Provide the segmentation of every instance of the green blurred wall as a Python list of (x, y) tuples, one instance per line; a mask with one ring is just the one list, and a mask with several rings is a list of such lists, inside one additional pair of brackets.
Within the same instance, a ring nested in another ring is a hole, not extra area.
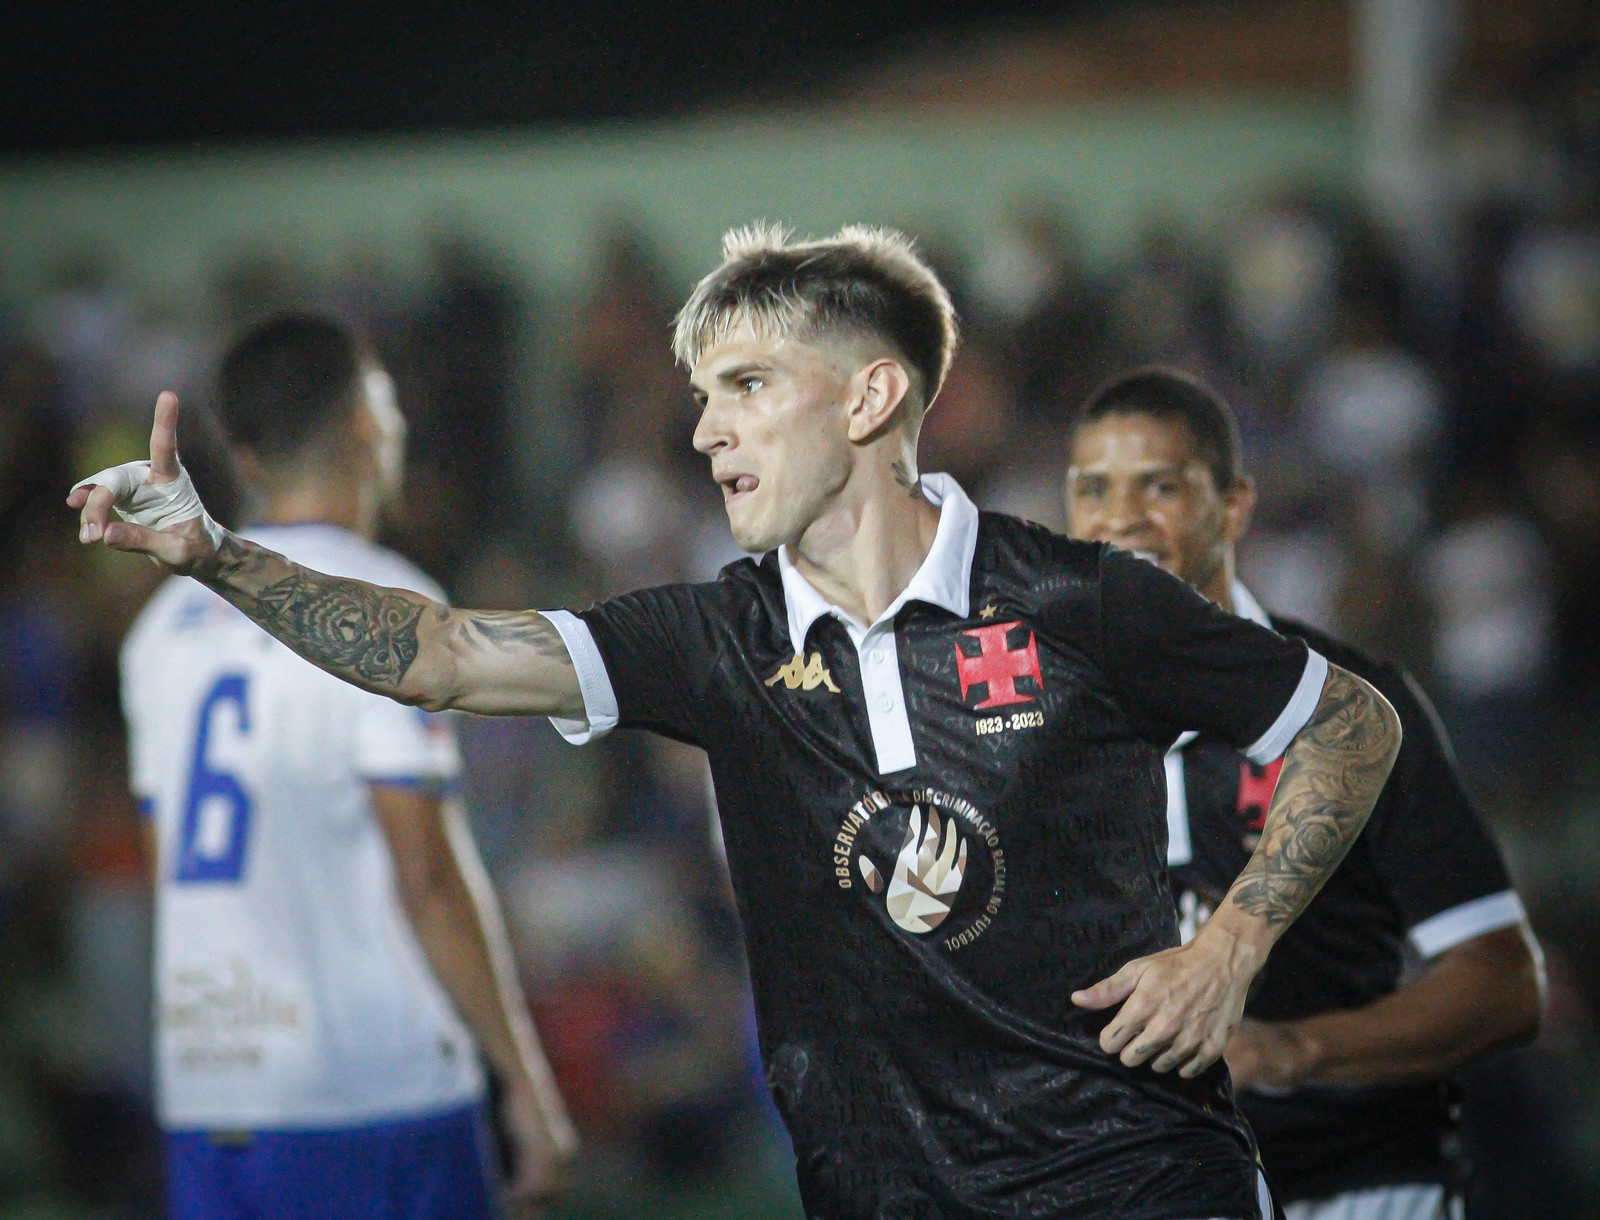
[(612, 212), (636, 216), (671, 256), (670, 271), (686, 283), (714, 260), (718, 234), (728, 225), (758, 218), (782, 219), (812, 233), (854, 220), (897, 221), (970, 250), (1016, 198), (1049, 193), (1072, 210), (1096, 259), (1115, 256), (1144, 217), (1165, 213), (1205, 227), (1244, 194), (1285, 181), (1312, 180), (1338, 188), (1354, 181), (1353, 132), (1347, 109), (1337, 103), (1258, 100), (1210, 103), (1169, 101), (1083, 108), (1046, 116), (919, 120), (899, 116), (856, 120), (843, 117), (743, 118), (501, 134), (290, 143), (194, 151), (165, 149), (0, 161), (0, 300), (25, 305), (68, 254), (95, 249), (138, 295), (181, 313), (197, 307), (216, 263), (247, 248), (280, 250), (315, 270), (335, 265), (356, 247), (402, 270), (419, 265), (425, 234), (439, 222), (464, 227), (522, 267), (543, 289), (559, 297), (583, 275), (598, 218)]

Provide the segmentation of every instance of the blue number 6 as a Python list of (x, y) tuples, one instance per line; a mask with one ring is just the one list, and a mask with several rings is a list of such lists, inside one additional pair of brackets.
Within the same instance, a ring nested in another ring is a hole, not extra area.
[[(251, 798), (235, 776), (211, 770), (207, 758), (213, 714), (218, 705), (230, 701), (236, 706), (240, 731), (250, 731), (246, 676), (234, 674), (218, 678), (200, 707), (187, 796), (184, 809), (175, 875), (176, 882), (235, 882), (242, 876), (252, 812)], [(226, 834), (218, 835), (216, 823), (204, 815), (220, 801), (226, 806)]]

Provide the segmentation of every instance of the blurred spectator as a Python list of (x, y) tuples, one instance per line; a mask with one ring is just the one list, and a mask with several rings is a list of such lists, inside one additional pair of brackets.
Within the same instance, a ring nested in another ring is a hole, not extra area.
[(1501, 278), (1506, 252), (1520, 221), (1515, 210), (1501, 203), (1474, 208), (1465, 221), (1461, 304), (1448, 345), (1452, 379), (1451, 461), (1507, 475), (1516, 437), (1531, 417), (1529, 376), (1523, 346), (1509, 313)]
[(1002, 365), (979, 335), (969, 335), (952, 365), (933, 408), (925, 416), (919, 446), (919, 463), (924, 470), (950, 472), (960, 483), (978, 492), (1026, 454), (1018, 452), (1014, 394)]
[(1535, 225), (1521, 235), (1507, 253), (1504, 271), (1504, 287), (1509, 313), (1519, 333), (1546, 366), (1558, 374), (1600, 374), (1600, 222), (1569, 225)]
[(1308, 437), (1318, 456), (1357, 487), (1352, 501), (1358, 507), (1360, 528), (1381, 552), (1402, 552), (1414, 546), (1428, 526), (1430, 489), (1428, 476), (1433, 444), (1442, 426), (1442, 389), (1419, 356), (1374, 337), (1364, 344), (1355, 343), (1333, 350), (1313, 366), (1301, 394), (1300, 412)]
[(488, 253), (460, 234), (442, 233), (433, 241), (433, 280), (409, 322), (396, 363), (396, 378), (410, 424), (408, 516), (397, 523), (400, 544), (448, 583), (475, 541), (517, 502), (511, 474), (508, 414), (512, 408), (525, 321), (520, 293)]
[(1112, 294), (1108, 309), (1113, 331), (1111, 338), (1113, 362), (1121, 367), (1157, 362), (1207, 373), (1214, 360), (1215, 296), (1208, 269), (1188, 235), (1171, 221), (1148, 222), (1141, 231), (1135, 258)]
[(61, 409), (61, 383), (57, 367), (37, 343), (26, 341), (11, 347), (0, 347), (0, 512), (9, 527), (0, 533), (0, 572), (11, 571), (33, 526), (53, 517), (55, 495), (70, 471), (70, 426)]
[(1076, 405), (1107, 372), (1107, 328), (1102, 291), (1084, 264), (1078, 236), (1052, 201), (1037, 199), (1018, 205), (979, 255), (972, 277), (972, 297), (980, 329), (992, 324), (995, 340), (1007, 335), (1018, 365), (1014, 388), (1022, 418), (1032, 424), (1048, 421)]
[(606, 593), (715, 571), (718, 565), (693, 553), (708, 546), (724, 562), (738, 556), (714, 531), (707, 534), (707, 517), (720, 516), (720, 500), (689, 444), (695, 420), (682, 374), (675, 366), (667, 343), (673, 308), (654, 260), (639, 233), (620, 221), (602, 232), (599, 274), (576, 332), (573, 356), (573, 409), (582, 421), (581, 463), (568, 500), (570, 525), (581, 554), (592, 564)]
[(1422, 562), (1423, 583), (1434, 607), (1433, 667), (1442, 704), (1467, 773), (1497, 806), (1525, 794), (1539, 733), (1545, 724), (1545, 688), (1551, 651), (1553, 618), (1548, 548), (1525, 516), (1491, 502), (1471, 506), (1426, 547)]
[(1316, 352), (1326, 339), (1332, 320), (1337, 268), (1336, 242), (1326, 223), (1308, 211), (1289, 203), (1246, 212), (1233, 226), (1225, 247), (1227, 264), (1224, 280), (1225, 313), (1241, 344), (1243, 356), (1270, 378), (1285, 376)]
[(213, 284), (213, 308), (219, 330), (226, 334), (238, 333), (273, 316), (307, 304), (312, 295), (304, 273), (282, 251), (265, 247), (242, 251), (224, 263)]
[(75, 603), (74, 556), (60, 548), (52, 532), (37, 528), (25, 534), (24, 550), (9, 587), (0, 591), (0, 656), (7, 660), (0, 672), (0, 835), (6, 861), (12, 869), (25, 868), (61, 849), (70, 821), (74, 790), (73, 704), (84, 675), (87, 646)]
[(1264, 605), (1271, 606), (1273, 611), (1330, 632), (1346, 628), (1337, 612), (1339, 589), (1349, 570), (1349, 557), (1343, 541), (1324, 516), (1276, 515), (1281, 523), (1265, 522), (1240, 549), (1240, 575)]
[(82, 418), (106, 411), (114, 362), (127, 344), (132, 323), (132, 308), (123, 295), (112, 286), (109, 271), (98, 257), (87, 252), (60, 268), (54, 289), (37, 304), (34, 325), (36, 336), (56, 365), (62, 388), (62, 405), (69, 417)]
[(1520, 478), (1542, 520), (1557, 559), (1559, 644), (1555, 651), (1564, 702), (1584, 715), (1600, 714), (1600, 634), (1594, 630), (1595, 607), (1600, 604), (1600, 425), (1600, 421), (1579, 410), (1551, 413), (1530, 427), (1520, 455)]

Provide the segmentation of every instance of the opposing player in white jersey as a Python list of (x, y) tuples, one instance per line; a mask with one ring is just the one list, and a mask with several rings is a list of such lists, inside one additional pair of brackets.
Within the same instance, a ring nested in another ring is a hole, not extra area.
[[(123, 688), (136, 793), (154, 822), (158, 867), (156, 982), (160, 1113), (168, 1139), (171, 1214), (183, 1220), (472, 1220), (497, 1214), (479, 1046), (499, 1076), (514, 1159), (508, 1195), (524, 1206), (552, 1191), (576, 1142), (516, 985), (495, 902), (449, 791), (460, 765), (448, 723), (343, 683), (297, 657), (216, 595), (191, 581), (170, 580), (154, 596), (124, 644)], [(247, 535), (323, 570), (442, 597), (420, 570), (370, 541), (381, 502), (398, 484), (404, 428), (387, 375), (336, 323), (290, 315), (243, 337), (225, 357), (217, 409), (264, 522)]]

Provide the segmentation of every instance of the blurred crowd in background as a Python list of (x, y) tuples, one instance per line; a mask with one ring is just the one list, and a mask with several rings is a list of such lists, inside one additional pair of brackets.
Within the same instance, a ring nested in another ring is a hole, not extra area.
[[(1407, 663), (1440, 705), (1469, 781), (1504, 845), (1549, 959), (1552, 1009), (1538, 1045), (1478, 1069), (1468, 1091), (1495, 1128), (1473, 1147), (1485, 1174), (1477, 1216), (1589, 1216), (1600, 1191), (1600, 941), (1600, 453), (1600, 129), (1593, 49), (1525, 99), (1549, 156), (1541, 189), (1465, 200), (1446, 255), (1419, 255), (1353, 201), (1292, 185), (1238, 204), (1217, 229), (1192, 233), (1153, 215), (1115, 266), (1090, 266), (1078, 248), (1070, 198), (1026, 197), (981, 249), (916, 234), (954, 291), (965, 343), (922, 437), (922, 469), (952, 472), (981, 504), (1062, 528), (1063, 436), (1074, 405), (1104, 375), (1153, 360), (1197, 372), (1234, 403), (1263, 505), (1242, 557), (1244, 579), (1264, 604)], [(284, 308), (322, 309), (360, 328), (394, 374), (411, 429), (408, 490), (385, 539), (439, 578), (459, 602), (486, 607), (576, 606), (644, 583), (709, 578), (736, 557), (716, 492), (688, 441), (696, 416), (666, 339), (685, 285), (670, 281), (644, 228), (612, 215), (594, 221), (605, 256), (579, 299), (550, 299), (499, 262), (489, 237), (438, 235), (430, 277), (420, 286), (353, 252), (343, 275), (312, 277), (287, 256), (243, 251), (217, 271), (203, 323), (161, 315), (86, 250), (41, 298), (0, 304), (0, 900), (0, 1215), (148, 1215), (160, 1206), (159, 1157), (149, 1106), (149, 861), (127, 788), (117, 685), (119, 640), (160, 575), (144, 561), (79, 547), (62, 497), (77, 475), (141, 454), (156, 392), (180, 391), (186, 456), (216, 516), (233, 526), (250, 518), (204, 410), (214, 360), (230, 336)], [(460, 717), (467, 807), (511, 922), (527, 993), (587, 1148), (571, 1215), (795, 1215), (781, 1132), (761, 1086), (737, 933), (703, 756), (688, 747), (629, 733), (574, 751), (543, 721)], [(1536, 1170), (1545, 1200), (1496, 1205), (1495, 1192)], [(519, 459), (529, 415), (549, 423), (547, 450), (532, 468)]]

